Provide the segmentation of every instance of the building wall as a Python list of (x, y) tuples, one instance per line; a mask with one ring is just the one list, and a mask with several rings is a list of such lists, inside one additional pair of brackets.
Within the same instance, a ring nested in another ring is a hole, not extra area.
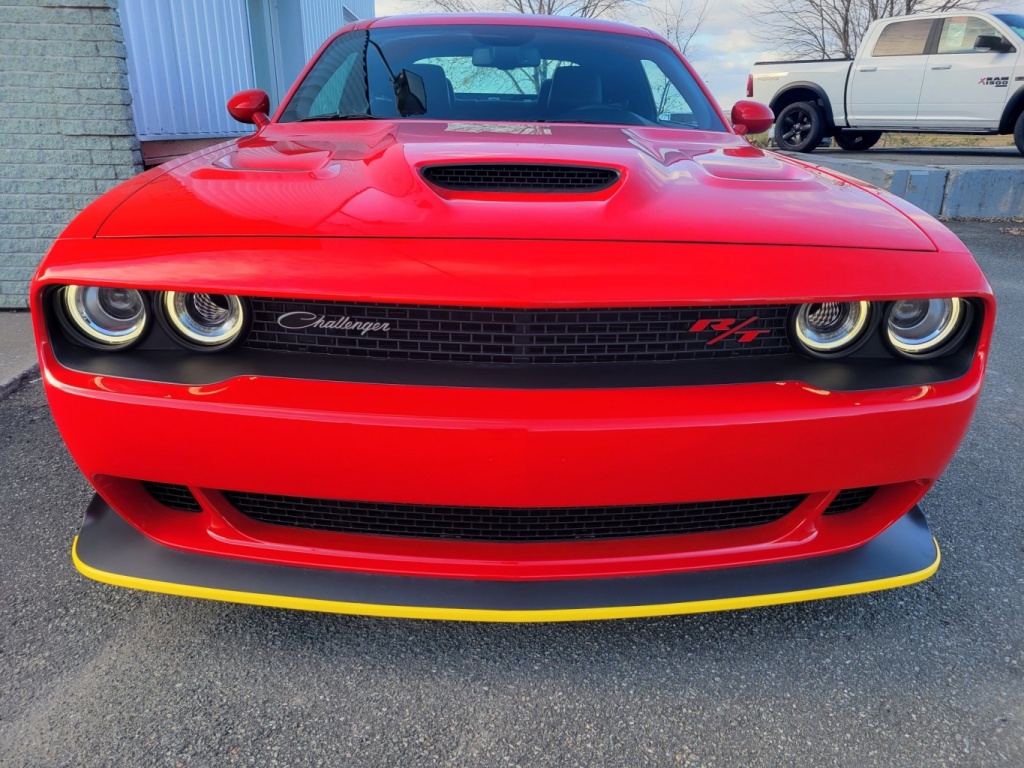
[(228, 137), (250, 133), (252, 128), (230, 118), (225, 106), (230, 96), (241, 90), (255, 87), (246, 0), (220, 0), (208, 3), (197, 3), (190, 0), (120, 0), (120, 14), (128, 52), (129, 76), (136, 126), (141, 141), (170, 138)]
[(136, 127), (143, 143), (240, 136), (250, 132), (253, 128), (233, 121), (225, 110), (226, 102), (236, 91), (260, 87), (269, 93), (273, 111), (306, 63), (326, 39), (356, 16), (353, 6), (372, 14), (373, 0), (219, 0), (210, 3), (193, 0), (120, 0), (120, 14), (125, 36)]
[(127, 78), (126, 53), (114, 0), (0, 0), (0, 308), (26, 308), (29, 279), (47, 248), (72, 217), (102, 193), (141, 170), (141, 156), (133, 122)]

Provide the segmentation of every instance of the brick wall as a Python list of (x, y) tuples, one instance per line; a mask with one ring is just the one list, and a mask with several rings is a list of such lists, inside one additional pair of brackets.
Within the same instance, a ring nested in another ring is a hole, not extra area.
[(102, 193), (141, 170), (141, 156), (132, 117), (124, 45), (115, 0), (0, 0), (0, 308), (26, 308), (28, 283), (45, 250), (73, 216)]

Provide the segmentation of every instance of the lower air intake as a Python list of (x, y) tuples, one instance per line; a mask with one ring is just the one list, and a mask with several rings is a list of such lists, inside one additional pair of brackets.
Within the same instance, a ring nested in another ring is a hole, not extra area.
[(795, 509), (807, 497), (800, 495), (707, 502), (598, 507), (536, 508), (467, 507), (342, 501), (225, 491), (225, 497), (243, 514), (259, 522), (282, 526), (332, 532), (413, 538), (495, 542), (543, 542), (614, 539), (701, 533), (759, 526), (777, 521)]
[(201, 506), (187, 486), (150, 482), (142, 482), (145, 488), (156, 501), (165, 506), (180, 511), (197, 512), (201, 511)]

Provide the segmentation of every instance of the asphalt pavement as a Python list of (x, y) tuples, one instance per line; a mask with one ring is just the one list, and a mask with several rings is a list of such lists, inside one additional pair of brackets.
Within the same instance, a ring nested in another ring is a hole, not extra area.
[(1004, 166), (1008, 168), (1024, 168), (1024, 156), (1013, 146), (1008, 147), (875, 147), (865, 152), (851, 152), (835, 147), (827, 149), (818, 149), (809, 154), (795, 155), (812, 162), (817, 158), (841, 158), (893, 164), (932, 165), (945, 167), (952, 166)]
[[(974, 424), (952, 465), (923, 503), (944, 553), (938, 575), (921, 584), (888, 592), (804, 604), (674, 618), (536, 626), (462, 624), (322, 615), (208, 602), (124, 590), (87, 581), (74, 571), (68, 549), (91, 493), (60, 442), (36, 379), (0, 403), (0, 766), (348, 766), (352, 765), (703, 766), (1024, 766), (1024, 403), (1024, 230), (1010, 225), (957, 223), (952, 226), (975, 252), (999, 295), (999, 316), (986, 389)], [(913, 451), (926, 435), (909, 435), (897, 445), (864, 445), (871, 451)], [(819, 446), (794, 446), (795, 460), (827, 461)], [(111, 424), (131, 450), (132, 424)]]

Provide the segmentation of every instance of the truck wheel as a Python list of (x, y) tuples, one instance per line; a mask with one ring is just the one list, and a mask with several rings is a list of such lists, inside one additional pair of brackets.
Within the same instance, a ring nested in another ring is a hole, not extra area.
[(1020, 153), (1024, 155), (1024, 112), (1022, 112), (1015, 123), (1014, 136), (1015, 145)]
[(824, 135), (824, 118), (818, 106), (809, 102), (798, 102), (789, 105), (780, 112), (775, 122), (775, 137), (778, 147), (783, 150), (798, 152), (811, 152), (819, 145)]
[(834, 140), (838, 146), (845, 150), (852, 151), (862, 151), (872, 148), (880, 139), (883, 133), (879, 131), (843, 131), (834, 135)]

